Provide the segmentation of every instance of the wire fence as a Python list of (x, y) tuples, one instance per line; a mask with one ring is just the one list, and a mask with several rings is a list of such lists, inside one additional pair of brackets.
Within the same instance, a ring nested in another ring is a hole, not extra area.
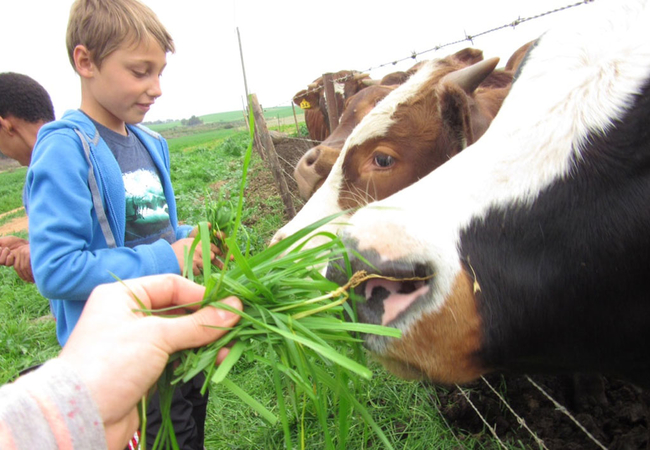
[[(541, 386), (533, 380), (527, 374), (522, 377), (541, 394), (542, 398), (551, 402), (554, 406), (556, 411), (560, 412), (567, 417), (576, 429), (583, 433), (587, 440), (597, 448), (606, 450), (608, 448), (591, 433), (586, 428), (568, 409), (556, 400)], [(463, 398), (479, 419), (494, 441), (493, 445), (497, 446), (504, 449), (512, 448), (512, 439), (506, 440), (502, 439), (497, 431), (497, 424), (486, 417), (479, 407), (472, 400), (472, 396), (473, 390), (455, 384), (455, 389)], [(495, 389), (485, 377), (481, 377), (481, 380), (497, 398), (503, 406), (516, 420), (522, 430), (529, 435), (537, 448), (544, 450), (549, 450), (549, 447), (527, 423), (525, 419), (519, 414), (515, 410), (504, 396)], [(444, 413), (436, 399), (431, 401), (437, 409), (443, 422), (452, 436), (456, 441), (460, 442), (456, 429), (447, 420)], [(514, 438), (521, 446), (523, 438)], [(573, 445), (583, 445), (584, 443), (575, 443), (574, 441)]]
[[(422, 55), (438, 51), (444, 48), (460, 44), (464, 42), (469, 42), (473, 45), (474, 39), (507, 29), (515, 28), (520, 25), (529, 22), (574, 8), (580, 6), (594, 2), (596, 0), (584, 0), (581, 1), (526, 17), (518, 17), (514, 20), (504, 21), (502, 25), (474, 33), (470, 34), (465, 33), (465, 36), (461, 39), (451, 40), (445, 43), (439, 44), (420, 52), (411, 51), (408, 55), (398, 59), (372, 66), (360, 72), (365, 73), (389, 66), (393, 66), (408, 60), (414, 60)], [(318, 92), (323, 89), (322, 85), (311, 89), (307, 89), (304, 94)], [(350, 79), (352, 75), (348, 75), (334, 80), (335, 82), (342, 83)], [(280, 106), (292, 103), (295, 97), (276, 106)]]

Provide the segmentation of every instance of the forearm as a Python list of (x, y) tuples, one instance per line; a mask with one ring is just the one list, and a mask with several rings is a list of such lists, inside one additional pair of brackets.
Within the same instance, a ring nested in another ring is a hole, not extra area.
[(20, 378), (14, 383), (3, 386), (0, 390), (0, 449), (29, 449), (88, 448), (99, 449), (107, 447), (104, 431), (103, 422), (87, 388), (69, 367), (56, 358), (35, 371)]
[[(87, 251), (76, 249), (65, 250), (65, 243), (61, 241), (58, 251), (63, 254), (58, 258), (53, 258), (52, 243), (45, 243), (49, 247), (39, 254), (37, 250), (32, 252), (33, 270), (38, 288), (42, 295), (48, 298), (77, 301), (85, 301), (94, 287), (98, 285), (115, 281), (115, 277), (121, 280), (163, 273), (171, 273), (180, 274), (180, 268), (172, 247), (165, 241), (161, 240), (151, 244), (139, 246), (133, 249), (125, 247)], [(57, 243), (57, 237), (51, 240)]]

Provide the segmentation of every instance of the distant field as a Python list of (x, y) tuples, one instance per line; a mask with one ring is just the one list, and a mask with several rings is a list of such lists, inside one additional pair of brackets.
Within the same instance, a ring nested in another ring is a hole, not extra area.
[(236, 132), (232, 129), (218, 129), (200, 133), (183, 136), (171, 139), (168, 140), (169, 147), (171, 152), (187, 148), (195, 147), (213, 141), (217, 141), (217, 143), (229, 136), (233, 135)]
[[(242, 111), (229, 111), (231, 112), (226, 112), (197, 116), (202, 120), (204, 124), (219, 123), (225, 123), (243, 121), (244, 117)], [(264, 115), (267, 120), (279, 118), (293, 117), (293, 110), (291, 106), (282, 107), (264, 108)], [(159, 124), (153, 124), (145, 123), (146, 126), (155, 131), (160, 132), (176, 127), (181, 127), (181, 120)], [(296, 113), (299, 121), (302, 121), (303, 111), (296, 107)]]

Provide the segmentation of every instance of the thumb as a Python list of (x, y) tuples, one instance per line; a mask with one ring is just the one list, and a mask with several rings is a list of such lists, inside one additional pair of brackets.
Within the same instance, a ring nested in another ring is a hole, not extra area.
[[(160, 331), (167, 346), (166, 350), (170, 354), (183, 349), (198, 347), (209, 344), (224, 335), (229, 330), (220, 328), (228, 328), (236, 324), (240, 317), (238, 314), (211, 306), (207, 306), (191, 314), (171, 319), (161, 319)], [(241, 301), (235, 297), (228, 297), (220, 302), (239, 310), (243, 308)]]

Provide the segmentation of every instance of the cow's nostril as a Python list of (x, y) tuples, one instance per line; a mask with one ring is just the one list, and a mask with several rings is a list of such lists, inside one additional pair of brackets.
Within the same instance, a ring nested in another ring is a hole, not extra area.
[(315, 148), (311, 150), (306, 154), (305, 155), (305, 162), (307, 166), (310, 166), (314, 164), (318, 159), (320, 155), (320, 149), (316, 148)]

